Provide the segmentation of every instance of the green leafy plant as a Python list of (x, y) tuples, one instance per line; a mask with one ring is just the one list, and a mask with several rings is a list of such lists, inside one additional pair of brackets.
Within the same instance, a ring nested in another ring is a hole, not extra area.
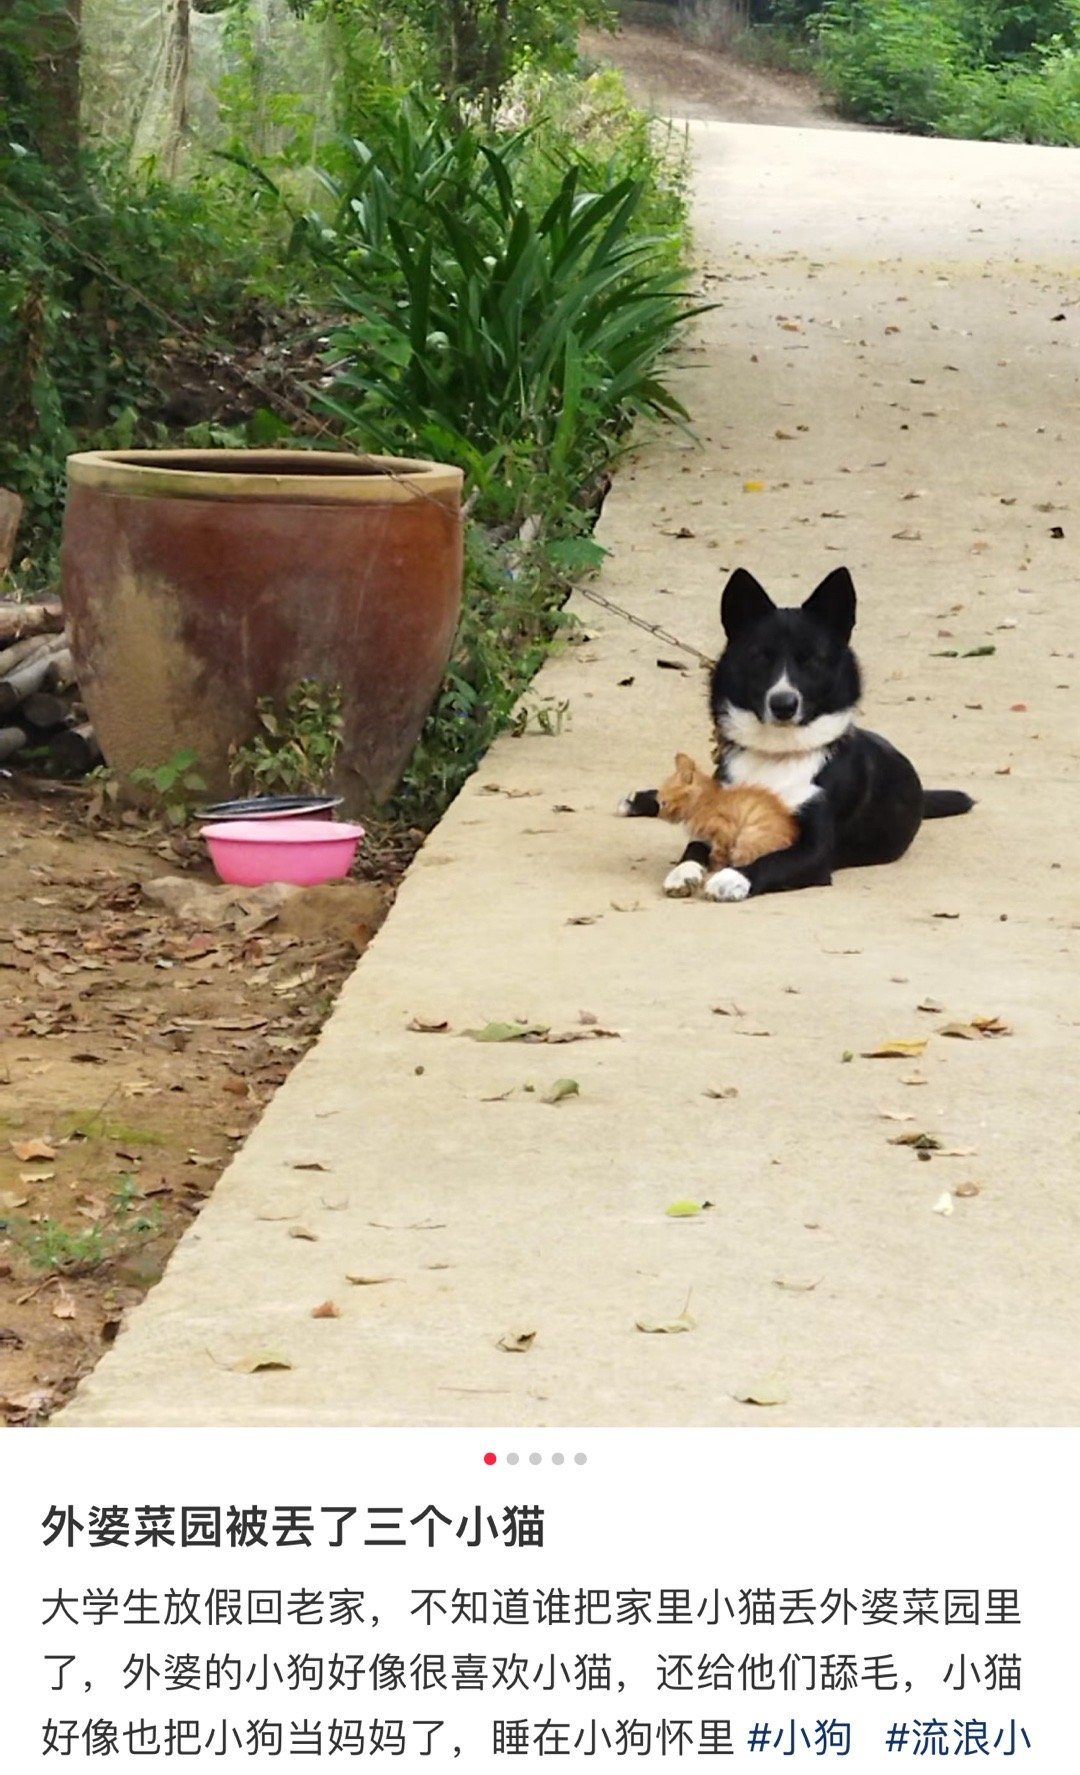
[(35, 1221), (19, 1217), (8, 1221), (8, 1236), (14, 1245), (23, 1252), (32, 1268), (72, 1276), (88, 1273), (102, 1266), (109, 1254), (109, 1246), (104, 1229), (99, 1224), (74, 1230), (48, 1217)]
[(123, 1172), (113, 1187), (107, 1209), (100, 1219), (82, 1228), (72, 1228), (51, 1217), (36, 1219), (17, 1217), (7, 1221), (7, 1235), (14, 1246), (23, 1252), (32, 1268), (52, 1274), (74, 1277), (91, 1273), (161, 1231), (162, 1216), (156, 1205), (140, 1205), (143, 1199), (135, 1176)]
[(230, 761), (230, 775), (234, 784), (259, 792), (276, 791), (287, 793), (324, 791), (331, 783), (343, 736), (342, 698), (340, 686), (329, 686), (307, 678), (292, 686), (278, 705), (273, 698), (261, 698), (255, 708), (260, 730), (247, 745), (234, 748)]
[(540, 697), (523, 702), (516, 712), (511, 725), (511, 732), (517, 737), (521, 737), (531, 729), (549, 737), (558, 737), (569, 723), (570, 715), (570, 704), (568, 700), (551, 697)]
[(157, 803), (170, 825), (184, 824), (191, 813), (191, 797), (206, 791), (206, 782), (197, 770), (198, 758), (194, 751), (185, 749), (174, 755), (168, 762), (152, 767), (137, 767), (130, 772), (131, 781), (147, 792)]
[(695, 310), (681, 293), (679, 273), (666, 256), (668, 242), (634, 230), (646, 183), (629, 177), (591, 191), (574, 163), (560, 176), (554, 197), (541, 209), (518, 192), (524, 138), (488, 139), (472, 129), (454, 133), (415, 103), (403, 110), (398, 136), (390, 148), (355, 143), (355, 177), (337, 191), (339, 206), (333, 229), (322, 229), (321, 246), (336, 261), (340, 299), (358, 318), (335, 331), (330, 345), (336, 378), (321, 402), (363, 443), (393, 450), (406, 447), (462, 463), (481, 500), (480, 513), (494, 519), (524, 515), (535, 483), (547, 485), (546, 504), (555, 508), (610, 459), (617, 438), (639, 413), (686, 420), (685, 410), (658, 373), (658, 360)]

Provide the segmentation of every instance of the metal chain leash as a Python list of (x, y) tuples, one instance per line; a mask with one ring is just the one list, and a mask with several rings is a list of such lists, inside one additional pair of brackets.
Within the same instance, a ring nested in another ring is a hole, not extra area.
[(691, 655), (704, 667), (711, 670), (715, 662), (714, 656), (709, 656), (693, 645), (685, 642), (661, 625), (652, 623), (632, 613), (589, 586), (580, 585), (575, 588), (577, 593), (605, 609), (619, 616), (629, 623), (646, 631), (667, 644)]

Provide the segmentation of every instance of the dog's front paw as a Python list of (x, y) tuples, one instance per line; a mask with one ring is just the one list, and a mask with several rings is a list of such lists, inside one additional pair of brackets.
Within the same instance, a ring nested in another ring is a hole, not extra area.
[(726, 902), (741, 901), (748, 896), (750, 889), (750, 879), (739, 870), (729, 867), (720, 870), (711, 875), (705, 884), (704, 890), (705, 896), (715, 901)]
[(685, 860), (676, 865), (666, 876), (663, 886), (665, 894), (670, 897), (690, 897), (702, 884), (705, 878), (705, 870), (702, 864), (692, 860)]

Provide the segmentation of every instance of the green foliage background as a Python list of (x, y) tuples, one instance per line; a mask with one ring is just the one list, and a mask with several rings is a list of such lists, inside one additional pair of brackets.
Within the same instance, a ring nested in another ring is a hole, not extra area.
[(1080, 0), (774, 0), (772, 20), (813, 48), (813, 64), (850, 115), (874, 124), (950, 136), (1080, 145)]

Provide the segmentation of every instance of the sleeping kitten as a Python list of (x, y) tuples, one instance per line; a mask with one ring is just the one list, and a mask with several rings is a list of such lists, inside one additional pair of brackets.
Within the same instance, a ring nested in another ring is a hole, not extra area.
[(669, 872), (664, 884), (665, 893), (673, 897), (688, 897), (703, 882), (706, 872), (752, 863), (762, 856), (791, 847), (798, 834), (798, 821), (775, 793), (761, 786), (726, 786), (702, 770), (685, 753), (677, 753), (675, 771), (657, 791), (660, 817), (686, 826), (691, 840), (701, 844), (703, 855), (699, 861), (682, 862)]

